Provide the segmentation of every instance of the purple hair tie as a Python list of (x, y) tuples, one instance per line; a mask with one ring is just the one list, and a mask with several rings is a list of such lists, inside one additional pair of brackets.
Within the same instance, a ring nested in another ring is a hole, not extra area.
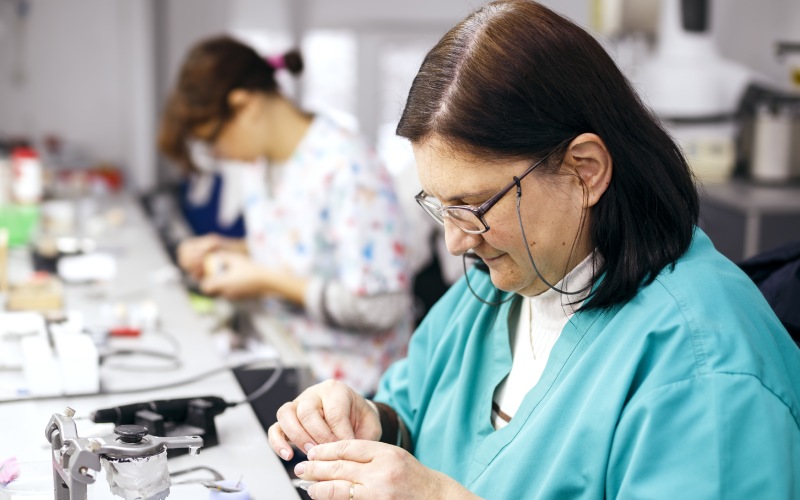
[(286, 67), (285, 57), (282, 54), (277, 56), (269, 56), (265, 58), (267, 63), (275, 70), (279, 70)]

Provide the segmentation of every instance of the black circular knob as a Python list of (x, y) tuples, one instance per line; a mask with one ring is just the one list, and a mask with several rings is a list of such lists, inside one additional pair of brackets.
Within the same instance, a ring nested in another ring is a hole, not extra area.
[(139, 425), (120, 425), (115, 427), (114, 433), (118, 435), (120, 441), (131, 444), (140, 443), (144, 437), (148, 434), (148, 430), (146, 427)]

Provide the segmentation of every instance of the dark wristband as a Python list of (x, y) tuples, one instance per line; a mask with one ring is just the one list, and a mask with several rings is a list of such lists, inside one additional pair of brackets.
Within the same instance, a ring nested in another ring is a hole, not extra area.
[(391, 407), (383, 403), (373, 401), (378, 410), (382, 433), (380, 438), (380, 442), (390, 444), (401, 447), (409, 451), (411, 443), (410, 435), (405, 426), (396, 413)]
[(379, 441), (388, 444), (398, 445), (399, 425), (397, 414), (391, 407), (383, 403), (377, 402), (373, 402), (378, 410), (382, 433)]

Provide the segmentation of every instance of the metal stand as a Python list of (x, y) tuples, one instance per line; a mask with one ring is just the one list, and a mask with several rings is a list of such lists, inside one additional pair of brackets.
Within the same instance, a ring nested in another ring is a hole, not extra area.
[(100, 457), (117, 459), (132, 458), (142, 458), (159, 454), (168, 449), (188, 448), (190, 454), (197, 454), (204, 442), (199, 436), (159, 437), (149, 435), (146, 427), (135, 425), (121, 425), (114, 428), (116, 433), (96, 438), (79, 438), (74, 420), (70, 418), (76, 413), (70, 408), (66, 408), (65, 415), (54, 414), (46, 426), (45, 435), (52, 448), (54, 497), (57, 500), (87, 500), (87, 485), (94, 483), (101, 466)]

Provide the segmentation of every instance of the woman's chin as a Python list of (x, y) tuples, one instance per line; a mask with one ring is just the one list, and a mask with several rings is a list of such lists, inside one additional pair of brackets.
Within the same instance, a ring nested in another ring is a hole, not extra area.
[(501, 271), (490, 268), (489, 271), (491, 280), (494, 286), (500, 290), (506, 292), (516, 292), (520, 288), (520, 284), (515, 282), (514, 280), (510, 280), (508, 276)]

